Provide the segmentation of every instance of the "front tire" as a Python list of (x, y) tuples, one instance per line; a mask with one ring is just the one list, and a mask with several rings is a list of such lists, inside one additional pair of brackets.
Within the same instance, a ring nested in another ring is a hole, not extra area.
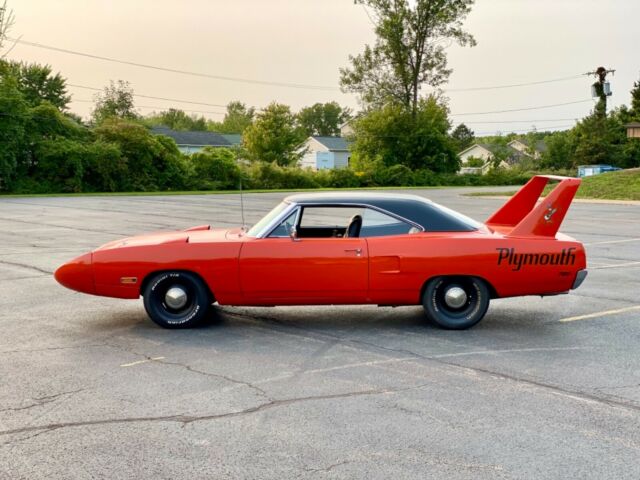
[(201, 279), (191, 272), (161, 272), (150, 278), (143, 291), (144, 305), (148, 315), (155, 323), (164, 328), (172, 329), (189, 328), (197, 325), (205, 318), (211, 306), (212, 302), (210, 291)]
[(490, 297), (489, 289), (484, 281), (475, 277), (437, 277), (428, 282), (423, 294), (422, 303), (428, 318), (438, 326), (445, 329), (460, 330), (469, 328), (480, 322), (485, 315), (489, 305)]

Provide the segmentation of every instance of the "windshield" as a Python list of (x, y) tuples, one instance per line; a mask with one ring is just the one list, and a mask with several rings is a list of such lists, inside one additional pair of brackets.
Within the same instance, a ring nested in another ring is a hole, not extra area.
[(246, 235), (248, 236), (255, 237), (269, 224), (289, 206), (289, 204), (285, 202), (282, 202), (275, 207), (259, 221), (249, 229)]

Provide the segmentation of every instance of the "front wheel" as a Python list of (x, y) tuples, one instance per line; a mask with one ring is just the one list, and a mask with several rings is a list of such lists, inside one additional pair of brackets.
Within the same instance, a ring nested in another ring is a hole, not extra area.
[(490, 299), (489, 289), (483, 280), (473, 277), (437, 277), (427, 283), (422, 299), (422, 303), (428, 318), (440, 328), (460, 330), (470, 328), (482, 320), (488, 308)]
[(155, 275), (147, 282), (143, 294), (145, 308), (149, 316), (154, 322), (162, 327), (172, 329), (193, 327), (202, 321), (206, 316), (212, 302), (209, 289), (198, 276), (187, 272), (164, 272)]

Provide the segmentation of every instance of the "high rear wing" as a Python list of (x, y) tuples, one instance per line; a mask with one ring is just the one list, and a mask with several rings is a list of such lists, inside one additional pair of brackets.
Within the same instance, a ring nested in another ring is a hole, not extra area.
[[(507, 236), (516, 237), (536, 236), (549, 237), (555, 237), (581, 182), (579, 178), (545, 175), (536, 175), (485, 222), (487, 226), (504, 232)], [(537, 202), (549, 180), (556, 180), (560, 183), (539, 203)]]

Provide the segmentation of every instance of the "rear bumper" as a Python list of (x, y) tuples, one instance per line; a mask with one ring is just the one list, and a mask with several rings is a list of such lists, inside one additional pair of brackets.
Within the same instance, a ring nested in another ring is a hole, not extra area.
[(576, 275), (576, 277), (572, 286), (573, 290), (577, 289), (583, 282), (585, 279), (588, 273), (589, 272), (585, 269), (581, 270), (579, 270)]

